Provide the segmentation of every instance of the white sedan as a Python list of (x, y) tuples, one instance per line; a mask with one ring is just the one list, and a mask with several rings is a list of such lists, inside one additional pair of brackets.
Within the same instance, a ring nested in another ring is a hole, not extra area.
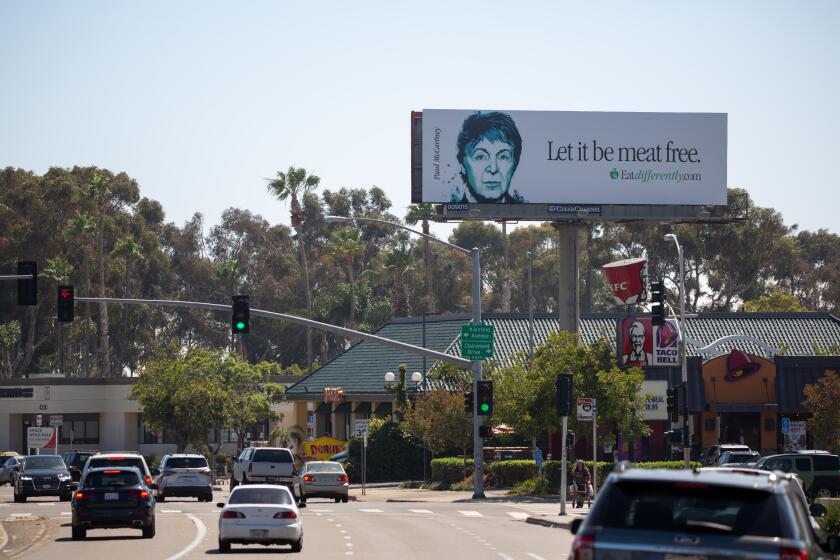
[(227, 503), (221, 502), (216, 505), (222, 509), (219, 519), (219, 533), (218, 548), (221, 553), (229, 552), (232, 543), (243, 544), (290, 544), (293, 552), (301, 552), (303, 544), (303, 527), (301, 514), (290, 491), (287, 487), (275, 485), (248, 485), (235, 487), (229, 497)]

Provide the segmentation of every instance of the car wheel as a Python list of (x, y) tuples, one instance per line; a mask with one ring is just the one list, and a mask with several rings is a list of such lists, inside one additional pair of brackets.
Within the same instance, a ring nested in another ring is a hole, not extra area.
[(335, 497), (337, 498), (334, 498), (335, 503), (337, 503), (341, 502), (341, 498), (339, 497)]
[(304, 504), (306, 503), (307, 498), (303, 495), (302, 494), (299, 498), (299, 503)]
[(831, 488), (825, 486), (821, 486), (816, 488), (813, 492), (814, 498), (833, 498), (834, 494)]
[(142, 534), (143, 538), (153, 538), (155, 535), (155, 526), (154, 521), (148, 526), (143, 528), (142, 530)]
[(243, 473), (241, 485), (247, 485), (248, 483), (247, 475), (244, 473)]
[(59, 496), (60, 501), (65, 502), (70, 501), (72, 496), (72, 494), (63, 494)]
[(71, 534), (72, 540), (82, 540), (86, 538), (86, 529), (79, 527), (72, 527)]
[(349, 496), (345, 496), (340, 500), (344, 503), (348, 503), (349, 499)]
[(301, 533), (301, 537), (297, 541), (292, 543), (291, 546), (291, 550), (296, 553), (302, 551), (303, 545), (303, 536)]
[(220, 553), (229, 553), (231, 549), (231, 544), (227, 541), (219, 539), (218, 544), (218, 549)]
[(13, 498), (15, 503), (25, 503), (26, 501), (26, 496), (23, 496), (17, 493), (17, 489), (15, 487), (15, 493), (14, 491)]

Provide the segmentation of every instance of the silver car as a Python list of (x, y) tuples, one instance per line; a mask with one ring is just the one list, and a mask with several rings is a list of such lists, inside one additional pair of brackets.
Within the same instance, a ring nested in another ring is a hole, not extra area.
[(317, 497), (334, 499), (336, 503), (349, 501), (349, 482), (348, 477), (341, 463), (333, 461), (312, 461), (305, 463), (299, 475), (300, 481), (300, 490), (299, 501), (304, 504), (307, 499)]
[(791, 477), (763, 473), (752, 476), (726, 470), (694, 470), (634, 469), (618, 467), (607, 479), (587, 518), (572, 521), (571, 529), (575, 536), (572, 552), (574, 558), (625, 559), (642, 557), (655, 559), (686, 558), (720, 559), (727, 558), (829, 558), (840, 551), (840, 536), (828, 536), (822, 542), (811, 526), (808, 510), (802, 502), (797, 482)]
[(303, 545), (303, 523), (301, 514), (289, 489), (284, 485), (255, 485), (239, 486), (232, 490), (227, 503), (221, 502), (216, 505), (222, 509), (219, 516), (218, 535), (218, 548), (221, 553), (230, 552), (232, 543), (243, 544), (290, 544), (293, 552), (301, 552)]
[(195, 497), (202, 501), (212, 501), (213, 493), (211, 471), (207, 461), (203, 455), (195, 454), (170, 454), (163, 457), (158, 468), (152, 470), (156, 484), (156, 497), (159, 502), (164, 502), (167, 498), (178, 497)]
[(0, 485), (5, 484), (13, 484), (12, 474), (21, 468), (22, 460), (22, 456), (13, 456), (5, 459), (1, 465), (0, 463)]

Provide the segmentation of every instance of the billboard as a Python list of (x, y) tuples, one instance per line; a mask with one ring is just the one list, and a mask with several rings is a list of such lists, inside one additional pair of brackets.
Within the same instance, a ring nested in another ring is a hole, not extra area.
[(674, 320), (667, 320), (662, 327), (653, 327), (650, 316), (628, 316), (620, 320), (618, 324), (618, 362), (622, 367), (645, 366), (661, 366), (676, 367), (680, 365), (679, 356), (677, 327)]
[(533, 204), (566, 205), (726, 205), (727, 115), (718, 113), (664, 113), (437, 110), (424, 109), (422, 113), (422, 142), (420, 158), (420, 189), (412, 188), (412, 202), (472, 205), (492, 203), (510, 205)]

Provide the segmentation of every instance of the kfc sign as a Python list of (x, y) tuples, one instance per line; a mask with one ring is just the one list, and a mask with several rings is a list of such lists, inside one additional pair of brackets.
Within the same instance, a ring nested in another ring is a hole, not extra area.
[(630, 305), (639, 304), (647, 300), (647, 258), (632, 258), (606, 264), (602, 268), (615, 300), (620, 305)]

